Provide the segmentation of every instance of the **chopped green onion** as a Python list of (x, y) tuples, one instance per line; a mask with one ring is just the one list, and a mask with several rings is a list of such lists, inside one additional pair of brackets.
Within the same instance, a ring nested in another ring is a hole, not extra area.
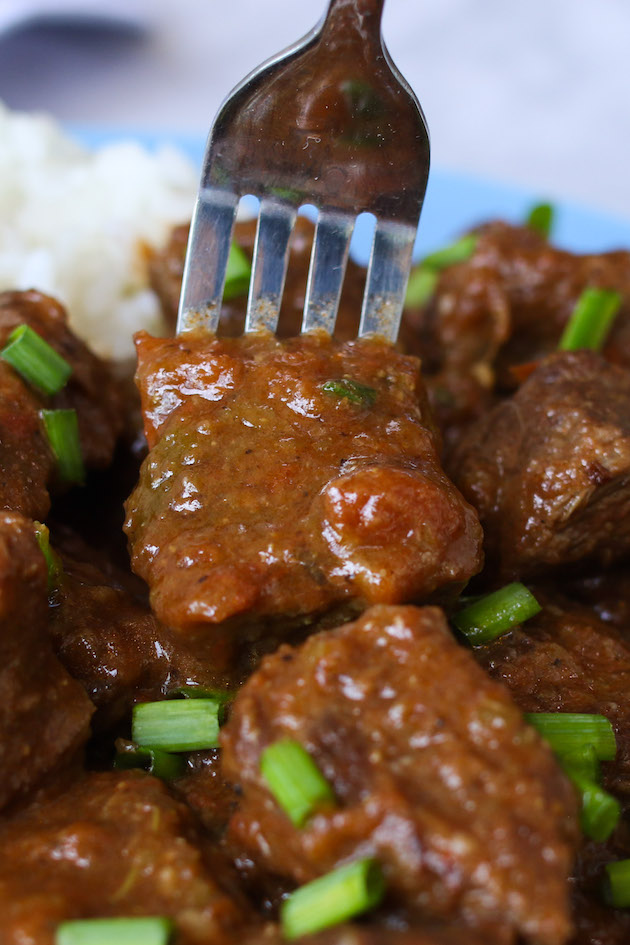
[(421, 265), (426, 268), (439, 271), (455, 264), (467, 261), (473, 254), (477, 244), (478, 238), (476, 234), (469, 233), (464, 235), (451, 244), (426, 256), (422, 261)]
[(119, 738), (116, 742), (116, 754), (113, 767), (118, 770), (142, 769), (163, 780), (173, 780), (183, 775), (185, 768), (185, 760), (179, 755), (171, 754), (159, 749), (143, 747)]
[(22, 324), (13, 330), (8, 337), (8, 343), (0, 352), (0, 356), (6, 361), (30, 384), (48, 396), (54, 394), (63, 388), (72, 372), (72, 367), (53, 347), (28, 325)]
[(567, 775), (582, 796), (582, 805), (580, 818), (583, 833), (590, 838), (599, 842), (605, 841), (610, 835), (618, 823), (621, 811), (620, 804), (613, 796), (580, 772), (565, 767)]
[(53, 590), (59, 585), (61, 577), (63, 574), (63, 566), (60, 557), (54, 552), (50, 546), (49, 537), (49, 530), (47, 526), (38, 522), (34, 522), (35, 532), (39, 547), (42, 552), (47, 566), (48, 580), (48, 588), (49, 592)]
[(325, 381), (322, 385), (322, 390), (329, 394), (333, 395), (340, 398), (346, 398), (351, 402), (363, 406), (371, 406), (375, 401), (378, 393), (375, 389), (348, 378), (344, 378), (339, 380), (331, 380)]
[(247, 293), (249, 288), (251, 273), (251, 264), (246, 254), (240, 246), (236, 243), (232, 243), (230, 247), (227, 264), (223, 297), (226, 302), (234, 298)]
[(601, 775), (600, 765), (595, 748), (592, 744), (587, 744), (579, 748), (574, 748), (567, 751), (558, 756), (563, 769), (569, 774), (573, 772), (581, 775), (596, 784), (600, 783)]
[(75, 409), (60, 409), (58, 410), (40, 410), (41, 416), (51, 448), (57, 459), (58, 472), (61, 479), (68, 483), (84, 483), (85, 473), (79, 437), (78, 419)]
[(605, 868), (607, 874), (604, 883), (604, 895), (608, 904), (616, 908), (626, 908), (630, 906), (630, 859), (626, 859), (607, 864)]
[(260, 762), (261, 773), (275, 799), (296, 826), (301, 827), (309, 816), (322, 807), (334, 804), (335, 799), (332, 789), (321, 773), (315, 762), (301, 744), (290, 739), (282, 739), (267, 747), (261, 755)]
[(167, 945), (173, 929), (172, 923), (169, 919), (160, 917), (115, 917), (64, 921), (56, 928), (55, 945)]
[(529, 619), (542, 610), (536, 599), (523, 584), (514, 582), (472, 603), (452, 616), (452, 621), (459, 631), (464, 634), (472, 645), (480, 645), (493, 640), (515, 626)]
[(421, 264), (412, 270), (408, 283), (404, 302), (405, 306), (418, 307), (426, 304), (434, 293), (438, 279), (438, 270), (429, 268)]
[(286, 938), (293, 939), (339, 924), (378, 905), (383, 896), (385, 886), (381, 868), (375, 860), (366, 858), (341, 867), (299, 888), (282, 903), (280, 912), (282, 929)]
[(552, 230), (554, 219), (554, 209), (552, 205), (548, 203), (542, 203), (532, 207), (527, 217), (526, 225), (540, 234), (543, 238), (548, 239)]
[(558, 712), (559, 713), (526, 713), (525, 718), (549, 743), (554, 752), (562, 757), (571, 752), (580, 750), (587, 746), (592, 746), (598, 760), (614, 760), (616, 753), (616, 743), (614, 731), (610, 722), (604, 715), (590, 714)]
[(620, 307), (622, 299), (620, 293), (610, 290), (588, 287), (581, 294), (559, 342), (559, 350), (569, 350), (588, 349), (599, 351), (603, 346), (614, 319)]
[(218, 747), (219, 722), (218, 715), (220, 703), (213, 699), (181, 699), (136, 704), (133, 709), (132, 720), (132, 740), (142, 747), (158, 748), (168, 752), (184, 752)]
[(426, 304), (434, 292), (440, 271), (452, 265), (468, 260), (474, 253), (478, 239), (477, 234), (466, 234), (453, 243), (425, 257), (411, 272), (405, 298), (405, 306), (420, 306)]
[(221, 690), (199, 685), (188, 685), (179, 687), (168, 691), (167, 698), (174, 698), (178, 697), (196, 699), (202, 698), (211, 699), (224, 704), (228, 703), (234, 700), (236, 693), (232, 690)]

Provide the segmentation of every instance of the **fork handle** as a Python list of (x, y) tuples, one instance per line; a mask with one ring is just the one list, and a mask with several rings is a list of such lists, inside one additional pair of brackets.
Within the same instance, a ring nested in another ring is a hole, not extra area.
[(363, 43), (367, 42), (381, 45), (381, 21), (385, 0), (330, 0), (322, 29), (322, 39), (326, 42), (329, 32), (335, 37), (337, 46), (340, 36), (345, 36), (348, 42), (352, 34)]

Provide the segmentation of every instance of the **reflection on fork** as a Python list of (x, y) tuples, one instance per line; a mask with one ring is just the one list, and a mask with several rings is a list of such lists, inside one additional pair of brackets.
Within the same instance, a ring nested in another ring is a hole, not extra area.
[(302, 331), (321, 329), (333, 333), (352, 233), (357, 215), (367, 211), (377, 218), (358, 335), (377, 333), (393, 341), (397, 336), (414, 241), (429, 171), (429, 142), (425, 121), (415, 96), (392, 63), (380, 36), (384, 0), (331, 0), (324, 20), (298, 43), (257, 69), (239, 85), (221, 108), (210, 133), (187, 253), (178, 323), (178, 333), (200, 327), (215, 332), (218, 323), (229, 248), (239, 199), (249, 193), (261, 199), (245, 330), (276, 329), (287, 266), (288, 242), (299, 207), (313, 204), (318, 214), (310, 266)]

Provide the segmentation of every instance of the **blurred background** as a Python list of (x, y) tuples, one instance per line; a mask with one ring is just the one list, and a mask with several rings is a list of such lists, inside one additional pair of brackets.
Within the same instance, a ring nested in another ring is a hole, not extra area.
[[(417, 93), (430, 125), (434, 165), (524, 187), (537, 197), (572, 199), (630, 220), (630, 54), (630, 4), (623, 0), (478, 0), (387, 0), (383, 31), (394, 60)], [(326, 0), (105, 0), (68, 3), (40, 0), (29, 13), (29, 0), (0, 0), (0, 98), (12, 108), (49, 111), (58, 119), (73, 124), (204, 136), (222, 99), (246, 72), (308, 30), (323, 12)]]

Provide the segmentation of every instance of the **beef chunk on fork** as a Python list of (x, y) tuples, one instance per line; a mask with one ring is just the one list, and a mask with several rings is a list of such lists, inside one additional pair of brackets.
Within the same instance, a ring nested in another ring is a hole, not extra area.
[(549, 568), (591, 559), (607, 564), (630, 551), (630, 374), (591, 352), (559, 352), (544, 360), (517, 392), (475, 422), (454, 448), (448, 467), (457, 486), (477, 510), (483, 525), (489, 564), (497, 566), (502, 577), (532, 576)]
[(48, 603), (46, 564), (36, 541), (32, 523), (15, 513), (0, 512), (0, 807), (36, 786), (42, 778), (70, 760), (87, 740), (93, 707), (79, 683), (72, 679), (54, 655), (47, 633)]
[(436, 592), (451, 593), (480, 568), (480, 528), (475, 514), (444, 475), (437, 457), (438, 442), (426, 404), (416, 359), (405, 357), (378, 340), (339, 343), (322, 334), (281, 341), (266, 333), (225, 340), (189, 333), (171, 341), (139, 336), (139, 380), (150, 452), (142, 467), (139, 484), (127, 504), (127, 529), (134, 570), (148, 582), (155, 614), (168, 625), (187, 630), (237, 617), (302, 618), (345, 603), (388, 602), (425, 599)]
[(229, 864), (214, 850), (204, 850), (188, 809), (169, 795), (163, 783), (141, 772), (112, 773), (90, 773), (59, 796), (41, 800), (0, 828), (0, 941), (5, 945), (53, 945), (56, 925), (65, 919), (138, 915), (168, 916), (174, 920), (178, 945), (230, 945), (232, 931), (249, 919), (247, 908), (231, 890)]
[[(230, 822), (230, 834), (270, 869), (301, 884), (349, 859), (371, 855), (382, 861), (390, 897), (427, 917), (465, 918), (471, 924), (495, 921), (540, 945), (565, 942), (569, 933), (567, 877), (576, 836), (576, 799), (547, 746), (525, 722), (506, 690), (490, 680), (467, 650), (455, 643), (440, 609), (376, 606), (355, 623), (310, 637), (298, 650), (284, 646), (262, 663), (239, 693), (222, 736), (224, 774), (242, 787), (242, 803)], [(260, 755), (272, 742), (287, 737), (298, 741), (308, 750), (334, 790), (338, 808), (315, 813), (301, 830), (294, 827), (268, 791), (260, 772)]]

